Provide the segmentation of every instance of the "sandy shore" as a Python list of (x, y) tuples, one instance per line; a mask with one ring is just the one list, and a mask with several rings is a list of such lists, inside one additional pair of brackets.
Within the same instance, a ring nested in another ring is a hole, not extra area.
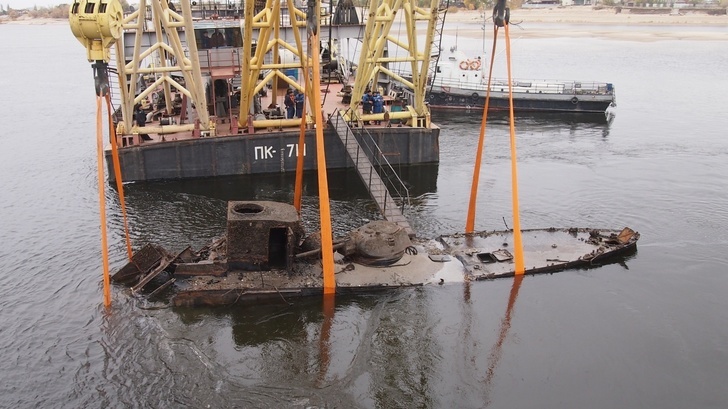
[[(713, 16), (702, 13), (693, 13), (687, 12), (678, 15), (662, 14), (632, 14), (626, 11), (617, 14), (614, 9), (596, 10), (589, 6), (564, 7), (529, 9), (515, 9), (511, 11), (511, 29), (513, 37), (526, 38), (585, 37), (604, 37), (634, 41), (685, 40), (701, 40), (728, 41), (728, 15)], [(482, 36), (483, 13), (479, 11), (458, 10), (447, 12), (445, 33), (453, 34), (457, 31), (459, 36), (478, 38)], [(22, 18), (14, 21), (7, 19), (0, 20), (2, 24), (45, 25), (50, 24), (67, 24), (67, 19), (38, 19)], [(487, 30), (491, 31), (493, 21), (488, 19), (485, 23)], [(490, 10), (485, 15), (490, 16)]]
[[(724, 26), (728, 25), (728, 15), (714, 16), (703, 13), (684, 12), (678, 15), (662, 14), (632, 14), (626, 10), (616, 14), (615, 9), (607, 8), (596, 10), (589, 6), (574, 6), (570, 7), (539, 8), (535, 9), (511, 9), (511, 24), (525, 23), (595, 24), (614, 25), (695, 25)], [(447, 13), (447, 21), (451, 22), (476, 23), (484, 20), (480, 11), (472, 11), (459, 10)]]
[(15, 20), (11, 20), (5, 16), (0, 16), (0, 24), (25, 25), (42, 25), (57, 24), (68, 24), (68, 19), (39, 18), (35, 19), (24, 16), (19, 18)]
[[(510, 15), (512, 38), (539, 38), (576, 37), (580, 38), (597, 37), (633, 41), (688, 40), (719, 41), (728, 41), (728, 15), (711, 15), (684, 11), (679, 14), (633, 14), (625, 10), (619, 13), (612, 8), (596, 10), (590, 6), (563, 7), (528, 9), (512, 9)], [(491, 10), (486, 11), (486, 21), (481, 11), (470, 11), (460, 9), (447, 12), (444, 33), (453, 35), (457, 32), (460, 37), (473, 38), (481, 38), (483, 34), (481, 26), (485, 25), (488, 35), (492, 35), (493, 23), (490, 18)]]
[[(595, 10), (585, 6), (536, 9), (511, 9), (511, 28), (512, 36), (523, 38), (586, 37), (604, 37), (634, 41), (685, 40), (703, 40), (728, 41), (728, 15), (714, 16), (701, 13), (686, 13), (678, 15), (662, 14), (631, 14), (625, 11), (617, 14), (614, 9)], [(460, 36), (477, 37), (482, 36), (481, 26), (483, 21), (483, 13), (476, 11), (459, 10), (455, 12), (448, 12), (446, 19), (446, 32), (451, 35), (457, 31)], [(485, 24), (488, 31), (492, 32), (493, 23), (489, 18)]]

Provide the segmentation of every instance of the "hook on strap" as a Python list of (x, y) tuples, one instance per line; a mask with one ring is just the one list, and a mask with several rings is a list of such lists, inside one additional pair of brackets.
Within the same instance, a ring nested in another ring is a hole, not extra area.
[(503, 27), (507, 24), (509, 24), (510, 13), (510, 9), (506, 5), (506, 0), (499, 0), (496, 4), (493, 9), (493, 13), (492, 17), (495, 25), (499, 27)]
[(109, 92), (108, 64), (102, 60), (97, 60), (92, 66), (94, 73), (94, 82), (97, 96), (106, 96)]

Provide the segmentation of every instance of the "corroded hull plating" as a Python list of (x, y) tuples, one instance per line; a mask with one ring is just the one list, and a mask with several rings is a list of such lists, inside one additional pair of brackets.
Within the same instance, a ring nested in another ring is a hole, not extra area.
[[(240, 303), (285, 302), (291, 298), (320, 295), (324, 292), (319, 251), (299, 249), (287, 258), (288, 267), (240, 270), (228, 261), (226, 237), (197, 252), (188, 249), (175, 255), (155, 245), (149, 245), (136, 253), (133, 260), (113, 276), (114, 280), (130, 285), (135, 292), (159, 297), (165, 290), (172, 305), (188, 307), (226, 305)], [(337, 261), (335, 265), (336, 289), (337, 294), (366, 293), (396, 288), (512, 277), (515, 273), (513, 259), (513, 232), (509, 230), (442, 236), (435, 240), (415, 240), (384, 265), (380, 263), (363, 263), (356, 253), (345, 250), (363, 246), (351, 242), (353, 236), (339, 240)], [(620, 230), (594, 229), (551, 229), (522, 230), (524, 257), (526, 261), (525, 274), (551, 273), (572, 268), (589, 268), (620, 261), (635, 251), (640, 234), (628, 228)], [(391, 237), (379, 237), (383, 248), (390, 245)], [(264, 258), (268, 253), (264, 249), (260, 251)]]

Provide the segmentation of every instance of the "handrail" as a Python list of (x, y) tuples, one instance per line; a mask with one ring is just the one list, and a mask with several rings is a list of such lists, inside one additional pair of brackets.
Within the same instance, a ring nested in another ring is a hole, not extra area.
[[(358, 146), (366, 150), (367, 156), (372, 164), (367, 185), (369, 191), (371, 188), (371, 177), (374, 166), (380, 168), (378, 173), (382, 180), (388, 182), (385, 187), (393, 189), (397, 197), (401, 200), (400, 209), (404, 210), (405, 205), (411, 205), (409, 191), (405, 184), (393, 168), (371, 134), (366, 128), (362, 128), (361, 138), (357, 139)], [(335, 114), (330, 116), (330, 120), (337, 130), (343, 125), (347, 128), (344, 140), (347, 144), (350, 136), (356, 138), (349, 124), (344, 119), (338, 109)], [(357, 154), (355, 160), (355, 164), (358, 168), (360, 151), (357, 147)], [(389, 193), (389, 189), (385, 189), (385, 200), (384, 204), (386, 208), (386, 200)], [(386, 209), (381, 209), (384, 213)]]
[[(602, 95), (614, 95), (614, 88), (613, 84), (605, 82), (589, 81), (554, 80), (513, 79), (513, 93), (527, 92), (531, 93), (554, 94), (579, 95), (591, 94)], [(438, 75), (431, 82), (430, 91), (435, 87), (445, 87), (458, 88), (470, 91), (481, 91), (485, 94), (486, 88), (486, 84), (480, 81), (475, 81), (459, 78), (449, 78)], [(491, 92), (506, 92), (508, 84), (507, 79), (493, 79), (491, 82)], [(406, 71), (394, 69), (392, 71), (405, 78), (409, 75)]]
[(242, 48), (234, 47), (224, 47), (222, 48), (214, 48), (198, 50), (199, 59), (200, 63), (200, 67), (204, 69), (222, 67), (239, 67), (241, 63), (240, 58)]

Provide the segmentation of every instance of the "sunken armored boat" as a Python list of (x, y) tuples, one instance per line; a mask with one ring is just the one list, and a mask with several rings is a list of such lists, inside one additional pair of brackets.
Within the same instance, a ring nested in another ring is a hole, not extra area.
[[(188, 248), (174, 254), (156, 244), (148, 244), (137, 251), (129, 262), (113, 275), (113, 281), (130, 286), (133, 293), (150, 297), (169, 297), (172, 306), (216, 306), (240, 303), (283, 302), (291, 298), (323, 294), (320, 233), (306, 235), (295, 207), (284, 203), (265, 201), (232, 201), (228, 203), (226, 234), (198, 251)], [(515, 274), (512, 230), (447, 235), (429, 240), (412, 238), (402, 226), (386, 221), (372, 221), (333, 241), (337, 294), (365, 293), (395, 288), (511, 277)], [(549, 273), (571, 268), (587, 268), (615, 261), (635, 251), (640, 234), (628, 228), (620, 230), (573, 228), (566, 229), (522, 230), (524, 256), (526, 263), (525, 274)]]

